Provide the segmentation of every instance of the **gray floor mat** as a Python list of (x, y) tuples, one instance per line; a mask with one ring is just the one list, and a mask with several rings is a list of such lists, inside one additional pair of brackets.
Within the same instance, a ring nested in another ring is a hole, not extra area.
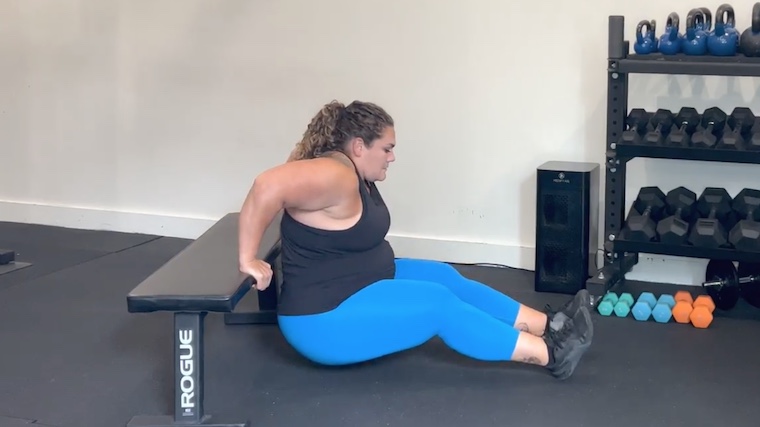
[[(0, 289), (10, 287), (28, 281), (98, 258), (107, 254), (107, 252), (92, 250), (64, 248), (49, 246), (44, 246), (27, 243), (20, 243), (13, 246), (17, 252), (15, 260), (32, 263), (27, 267), (0, 275)], [(0, 243), (0, 248), (4, 244)]]
[(0, 248), (13, 250), (16, 254), (16, 261), (33, 264), (25, 268), (0, 275), (0, 289), (16, 285), (73, 266), (95, 259), (107, 254), (119, 251), (145, 243), (158, 238), (158, 236), (100, 231), (82, 230), (50, 226), (4, 222), (0, 222)]
[[(206, 331), (206, 409), (213, 414), (250, 419), (255, 427), (335, 426), (484, 426), (499, 425), (585, 427), (614, 425), (618, 427), (712, 425), (755, 426), (760, 413), (756, 392), (760, 377), (756, 355), (760, 350), (757, 321), (724, 317), (706, 330), (675, 324), (661, 325), (595, 315), (595, 343), (570, 381), (555, 381), (540, 368), (508, 363), (487, 363), (470, 360), (451, 351), (437, 339), (417, 349), (356, 366), (341, 368), (320, 368), (307, 362), (290, 349), (275, 326), (224, 326), (220, 315), (209, 315)], [(96, 427), (125, 425), (132, 415), (169, 413), (172, 404), (171, 317), (166, 313), (137, 315), (126, 313), (125, 294), (189, 242), (163, 238), (0, 291), (0, 379), (0, 414), (38, 420), (45, 424), (64, 427)], [(537, 308), (563, 302), (567, 297), (532, 293), (532, 272), (465, 266), (460, 270)]]
[(0, 247), (14, 249), (16, 245), (22, 243), (35, 247), (49, 246), (108, 253), (115, 252), (147, 242), (159, 237), (159, 236), (131, 233), (125, 233), (96, 230), (85, 230), (43, 225), (6, 222), (0, 222)]

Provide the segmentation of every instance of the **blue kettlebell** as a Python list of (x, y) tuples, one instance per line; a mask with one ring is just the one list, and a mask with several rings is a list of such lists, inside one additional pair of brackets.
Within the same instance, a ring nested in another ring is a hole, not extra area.
[[(716, 15), (715, 29), (708, 37), (707, 47), (710, 54), (716, 56), (732, 56), (736, 54), (739, 38), (737, 32), (732, 30), (731, 26), (727, 25), (727, 21), (734, 22), (734, 13), (733, 9), (730, 5), (724, 4), (718, 8)], [(726, 20), (724, 22), (724, 15), (728, 15)]]
[(680, 52), (683, 39), (683, 36), (679, 32), (679, 28), (680, 20), (679, 16), (676, 12), (672, 12), (668, 16), (664, 33), (660, 36), (659, 43), (659, 51), (665, 55), (674, 55)]
[(737, 48), (739, 44), (740, 32), (736, 29), (735, 18), (735, 14), (734, 10), (732, 6), (728, 4), (724, 4), (719, 6), (717, 10), (717, 16), (726, 17), (723, 19), (726, 33), (730, 35), (733, 34), (736, 36)]
[(754, 4), (752, 12), (752, 24), (740, 35), (740, 45), (739, 49), (742, 54), (749, 57), (756, 57), (760, 56), (760, 2)]
[(686, 27), (685, 36), (682, 42), (682, 52), (687, 55), (704, 55), (707, 51), (707, 30), (705, 30), (709, 21), (705, 16), (704, 8), (696, 8), (689, 11), (686, 21)]
[[(636, 31), (636, 42), (634, 45), (634, 49), (637, 54), (649, 54), (657, 52), (658, 48), (658, 41), (656, 37), (656, 21), (654, 20), (649, 21), (643, 20), (638, 23)], [(643, 28), (646, 27), (646, 32), (642, 33)]]
[(702, 16), (702, 21), (697, 21), (697, 29), (704, 31), (708, 36), (712, 28), (712, 14), (708, 7), (702, 7), (697, 9), (698, 11), (702, 12), (703, 18)]

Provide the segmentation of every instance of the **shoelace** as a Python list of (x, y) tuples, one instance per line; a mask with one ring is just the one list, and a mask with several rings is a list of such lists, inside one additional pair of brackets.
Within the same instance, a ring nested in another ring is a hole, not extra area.
[(573, 330), (572, 325), (568, 324), (573, 320), (569, 320), (568, 323), (564, 323), (562, 327), (558, 330), (550, 330), (550, 334), (551, 334), (554, 345), (558, 348), (563, 348), (566, 343), (565, 339), (566, 340)]

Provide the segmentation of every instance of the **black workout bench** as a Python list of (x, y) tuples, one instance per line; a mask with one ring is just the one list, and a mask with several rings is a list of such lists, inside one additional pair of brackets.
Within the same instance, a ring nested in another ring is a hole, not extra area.
[[(274, 219), (262, 239), (258, 256), (272, 265), (274, 274), (270, 286), (264, 291), (248, 292), (253, 284), (253, 278), (238, 272), (238, 213), (230, 213), (223, 217), (191, 244), (153, 273), (127, 295), (127, 305), (129, 313), (146, 313), (160, 311), (174, 312), (174, 363), (175, 381), (174, 415), (136, 416), (128, 422), (128, 427), (160, 427), (196, 425), (210, 427), (248, 427), (249, 421), (223, 422), (204, 413), (204, 320), (208, 312), (224, 313), (225, 324), (273, 324), (277, 323), (276, 310), (281, 280), (279, 229), (281, 214)], [(241, 302), (247, 294), (246, 300), (252, 308), (245, 310)]]

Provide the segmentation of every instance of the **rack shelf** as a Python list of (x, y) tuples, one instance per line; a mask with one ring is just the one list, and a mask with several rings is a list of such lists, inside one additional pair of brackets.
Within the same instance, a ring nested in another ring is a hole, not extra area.
[(760, 151), (713, 148), (691, 147), (664, 146), (640, 144), (628, 144), (618, 142), (615, 150), (616, 156), (623, 158), (639, 158), (637, 157), (649, 158), (690, 160), (720, 162), (742, 163), (749, 164), (760, 164)]
[(691, 56), (683, 54), (667, 55), (656, 53), (644, 55), (634, 54), (620, 58), (610, 59), (609, 66), (609, 71), (630, 74), (708, 75), (719, 76), (737, 76), (760, 77), (760, 58), (752, 57), (747, 57), (741, 54), (729, 57), (701, 56)]
[(605, 171), (604, 218), (604, 263), (586, 282), (586, 287), (593, 295), (600, 296), (625, 280), (625, 276), (638, 262), (640, 253), (667, 255), (696, 258), (729, 260), (743, 262), (760, 262), (760, 253), (747, 252), (726, 248), (705, 248), (688, 245), (668, 245), (657, 242), (641, 242), (628, 240), (621, 233), (626, 217), (626, 181), (628, 161), (636, 157), (755, 164), (760, 164), (760, 151), (693, 147), (685, 147), (621, 143), (621, 136), (625, 128), (628, 109), (628, 80), (630, 74), (671, 74), (760, 77), (760, 58), (752, 58), (741, 55), (729, 57), (673, 55), (669, 56), (658, 54), (645, 55), (629, 54), (630, 44), (624, 37), (624, 18), (620, 16), (609, 16), (608, 55), (606, 145), (605, 149), (608, 166)]
[(760, 258), (760, 252), (754, 252), (740, 251), (730, 248), (707, 248), (688, 245), (670, 245), (657, 242), (643, 242), (620, 239), (616, 239), (613, 243), (614, 251), (619, 252), (644, 253), (676, 256), (694, 258), (728, 260), (742, 262), (757, 262)]

